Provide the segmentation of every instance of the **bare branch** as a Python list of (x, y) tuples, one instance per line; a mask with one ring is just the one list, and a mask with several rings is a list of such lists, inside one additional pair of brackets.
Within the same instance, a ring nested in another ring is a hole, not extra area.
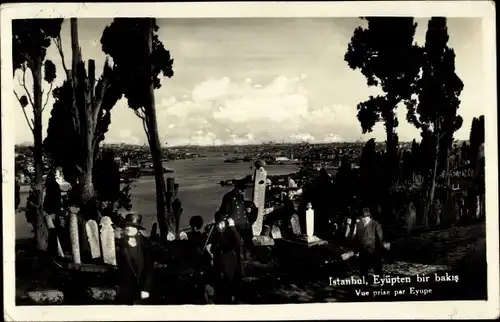
[(142, 121), (143, 128), (145, 133), (148, 140), (149, 145), (151, 145), (150, 133), (149, 133), (147, 125), (147, 117), (145, 111), (142, 109), (136, 109), (138, 110), (134, 110), (134, 112)]
[(17, 91), (13, 90), (14, 94), (21, 105), (22, 110), (27, 123), (29, 127), (33, 134), (34, 132), (33, 123), (30, 122), (26, 112), (25, 107), (23, 107), (20, 101), (20, 97), (19, 96), (16, 92)]
[(27, 68), (25, 67), (27, 66), (23, 66), (22, 70), (23, 72), (22, 82), (21, 84), (23, 87), (26, 93), (30, 103), (33, 108), (34, 108), (34, 105), (33, 100), (30, 93), (27, 88), (26, 85), (25, 77)]
[[(46, 97), (46, 100), (42, 107), (42, 114), (43, 112), (44, 111), (46, 106), (47, 106), (50, 95), (52, 91), (53, 83), (54, 82), (50, 83), (50, 87)], [(43, 96), (43, 93), (42, 94)]]
[(57, 38), (53, 39), (54, 43), (55, 44), (57, 48), (62, 61), (63, 68), (66, 74), (68, 81), (71, 81), (71, 77), (69, 73), (68, 69), (65, 63), (64, 53), (63, 53), (61, 36), (59, 35)]

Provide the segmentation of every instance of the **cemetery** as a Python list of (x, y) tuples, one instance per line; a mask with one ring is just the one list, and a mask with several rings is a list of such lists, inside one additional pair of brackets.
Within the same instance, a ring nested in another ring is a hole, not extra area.
[[(255, 249), (250, 259), (245, 262), (244, 288), (256, 288), (262, 298), (249, 298), (250, 303), (261, 301), (278, 301), (279, 295), (268, 293), (274, 288), (299, 282), (307, 284), (311, 276), (316, 276), (316, 288), (324, 289), (329, 276), (345, 276), (351, 270), (349, 256), (344, 255), (351, 253), (350, 244), (356, 234), (356, 217), (344, 216), (339, 225), (333, 223), (330, 230), (322, 230), (321, 238), (316, 235), (318, 221), (311, 203), (307, 201), (303, 213), (299, 213), (308, 178), (301, 178), (296, 174), (268, 178), (263, 162), (257, 162), (252, 180), (253, 184), (245, 191), (245, 198), (253, 201), (258, 210), (256, 219), (252, 226)], [(50, 277), (45, 283), (53, 283), (51, 288), (45, 292), (32, 285), (26, 292), (18, 297), (20, 303), (34, 303), (71, 304), (72, 298), (75, 304), (92, 303), (112, 303), (116, 295), (115, 282), (118, 272), (116, 257), (118, 241), (121, 237), (120, 229), (109, 216), (99, 216), (95, 219), (82, 220), (77, 207), (70, 207), (68, 217), (67, 231), (69, 242), (64, 251), (59, 238), (57, 242), (57, 255), (47, 264), (46, 260), (41, 262)], [(195, 282), (200, 273), (190, 262), (189, 229), (180, 230), (178, 224), (184, 210), (178, 204), (177, 194), (180, 188), (173, 178), (167, 178), (167, 184), (169, 233), (162, 239), (157, 232), (157, 222), (152, 226), (150, 238), (153, 246), (155, 274), (159, 289), (155, 295), (155, 304), (201, 304), (203, 300)], [(426, 234), (432, 234), (438, 229), (455, 229), (461, 217), (469, 216), (460, 196), (467, 192), (453, 191), (454, 208), (450, 212), (454, 218), (442, 217), (440, 208), (433, 212), (433, 225), (422, 226), (422, 221), (413, 202), (407, 206), (398, 229), (392, 240), (388, 266), (386, 268), (398, 274), (412, 274), (407, 265), (390, 263), (390, 256), (404, 257), (408, 249), (405, 245), (413, 243)], [(450, 266), (449, 265), (413, 266), (414, 273), (447, 271)], [(205, 247), (209, 249), (212, 223), (207, 223), (204, 228)], [(345, 294), (334, 301), (348, 300), (350, 296)], [(298, 301), (307, 301), (307, 296), (303, 295)], [(475, 225), (466, 229), (478, 230)], [(463, 232), (454, 232), (463, 237)], [(484, 210), (478, 209), (477, 216)]]

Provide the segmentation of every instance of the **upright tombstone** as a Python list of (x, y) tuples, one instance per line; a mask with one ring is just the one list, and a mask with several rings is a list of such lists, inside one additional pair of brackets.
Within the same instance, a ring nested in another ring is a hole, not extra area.
[(355, 238), (357, 233), (357, 225), (360, 221), (360, 219), (356, 219), (353, 230), (352, 234), (352, 238)]
[(294, 214), (291, 218), (291, 226), (293, 234), (298, 236), (302, 234), (300, 226), (300, 223), (298, 215)]
[(70, 215), (69, 230), (70, 234), (71, 248), (72, 253), (73, 261), (76, 264), (81, 264), (80, 246), (78, 228), (78, 218), (76, 213), (71, 212)]
[(345, 225), (345, 236), (344, 234), (345, 239), (349, 239), (347, 238), (351, 237), (351, 231), (352, 219), (350, 218), (346, 218)]
[(482, 211), (481, 196), (477, 194), (476, 199), (475, 215), (475, 219), (478, 220), (481, 216), (481, 209)]
[(306, 233), (307, 237), (311, 237), (314, 236), (314, 211), (312, 208), (312, 207), (311, 203), (308, 203), (306, 207)]
[(116, 255), (115, 236), (114, 231), (112, 225), (112, 220), (107, 216), (103, 216), (100, 221), (101, 229), (100, 233), (102, 249), (102, 253), (103, 259), (105, 264), (113, 265), (117, 265), (116, 260)]
[(413, 203), (414, 202), (410, 202), (407, 208), (405, 215), (405, 221), (407, 232), (408, 234), (415, 229), (416, 219), (416, 209)]
[(174, 190), (175, 182), (175, 178), (167, 178), (166, 181), (166, 186), (167, 192), (166, 196), (167, 200), (167, 211), (168, 213), (172, 213), (173, 211), (172, 207), (172, 203), (175, 198), (175, 188)]
[(174, 233), (170, 232), (168, 232), (166, 237), (167, 241), (174, 241), (176, 238)]
[(252, 227), (254, 237), (255, 236), (259, 236), (262, 230), (263, 221), (265, 204), (266, 181), (267, 177), (267, 173), (263, 166), (264, 162), (258, 160), (255, 164), (254, 180), (253, 195), (253, 201), (258, 210), (257, 218)]
[(86, 222), (85, 227), (90, 248), (91, 257), (92, 259), (96, 259), (101, 257), (101, 252), (100, 241), (99, 230), (97, 222), (94, 220), (90, 220)]
[(271, 231), (271, 235), (273, 239), (280, 239), (282, 238), (281, 231), (278, 225), (273, 225)]

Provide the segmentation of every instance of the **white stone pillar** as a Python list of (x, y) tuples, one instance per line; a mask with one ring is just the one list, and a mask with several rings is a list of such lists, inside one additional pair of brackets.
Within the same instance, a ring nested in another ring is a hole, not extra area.
[(252, 199), (254, 203), (258, 210), (257, 218), (255, 222), (252, 227), (253, 233), (254, 236), (258, 236), (261, 234), (263, 221), (264, 212), (265, 204), (265, 199), (266, 185), (267, 173), (264, 168), (261, 166), (256, 169), (254, 175), (254, 180), (253, 195)]
[(312, 208), (312, 207), (311, 203), (308, 203), (306, 207), (306, 233), (307, 237), (311, 237), (314, 236), (314, 211)]

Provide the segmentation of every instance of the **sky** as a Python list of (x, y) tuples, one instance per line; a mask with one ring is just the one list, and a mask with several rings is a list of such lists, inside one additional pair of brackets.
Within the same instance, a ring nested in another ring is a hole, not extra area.
[[(366, 140), (372, 137), (381, 142), (386, 141), (383, 123), (378, 123), (372, 132), (363, 135), (357, 117), (356, 105), (378, 92), (378, 88), (369, 88), (364, 77), (359, 70), (351, 70), (343, 59), (354, 29), (366, 22), (355, 18), (163, 18), (157, 20), (159, 37), (174, 59), (172, 78), (162, 78), (162, 87), (155, 92), (160, 144), (169, 146), (190, 145), (253, 144), (264, 142), (296, 142), (307, 141), (312, 143)], [(454, 136), (458, 139), (468, 139), (472, 118), (483, 114), (486, 109), (482, 59), (483, 48), (480, 18), (449, 18), (448, 22), (449, 44), (456, 52), (456, 72), (464, 83), (459, 114), (464, 118), (464, 125)], [(127, 105), (123, 98), (112, 110), (112, 121), (104, 143), (146, 144), (147, 140), (140, 120)], [(111, 23), (111, 19), (86, 19), (78, 19), (79, 38), (84, 60), (95, 59), (97, 72), (101, 71), (106, 56), (101, 50), (100, 39), (105, 26)], [(34, 142), (20, 107), (17, 104), (14, 108), (16, 126), (15, 143)], [(405, 107), (398, 107), (399, 126), (397, 130), (400, 141), (420, 140), (419, 131), (405, 121)], [(70, 34), (69, 19), (63, 23), (61, 34), (67, 67), (71, 65)], [(46, 56), (56, 64), (58, 72), (54, 87), (60, 85), (64, 78), (61, 58), (55, 46), (51, 46)], [(419, 45), (424, 43), (428, 19), (415, 19), (418, 25), (415, 40)], [(43, 118), (43, 132), (45, 136), (53, 100), (50, 96)], [(17, 92), (22, 94), (19, 71), (13, 81)], [(46, 93), (50, 85), (44, 84)], [(26, 83), (32, 82), (28, 75)]]

